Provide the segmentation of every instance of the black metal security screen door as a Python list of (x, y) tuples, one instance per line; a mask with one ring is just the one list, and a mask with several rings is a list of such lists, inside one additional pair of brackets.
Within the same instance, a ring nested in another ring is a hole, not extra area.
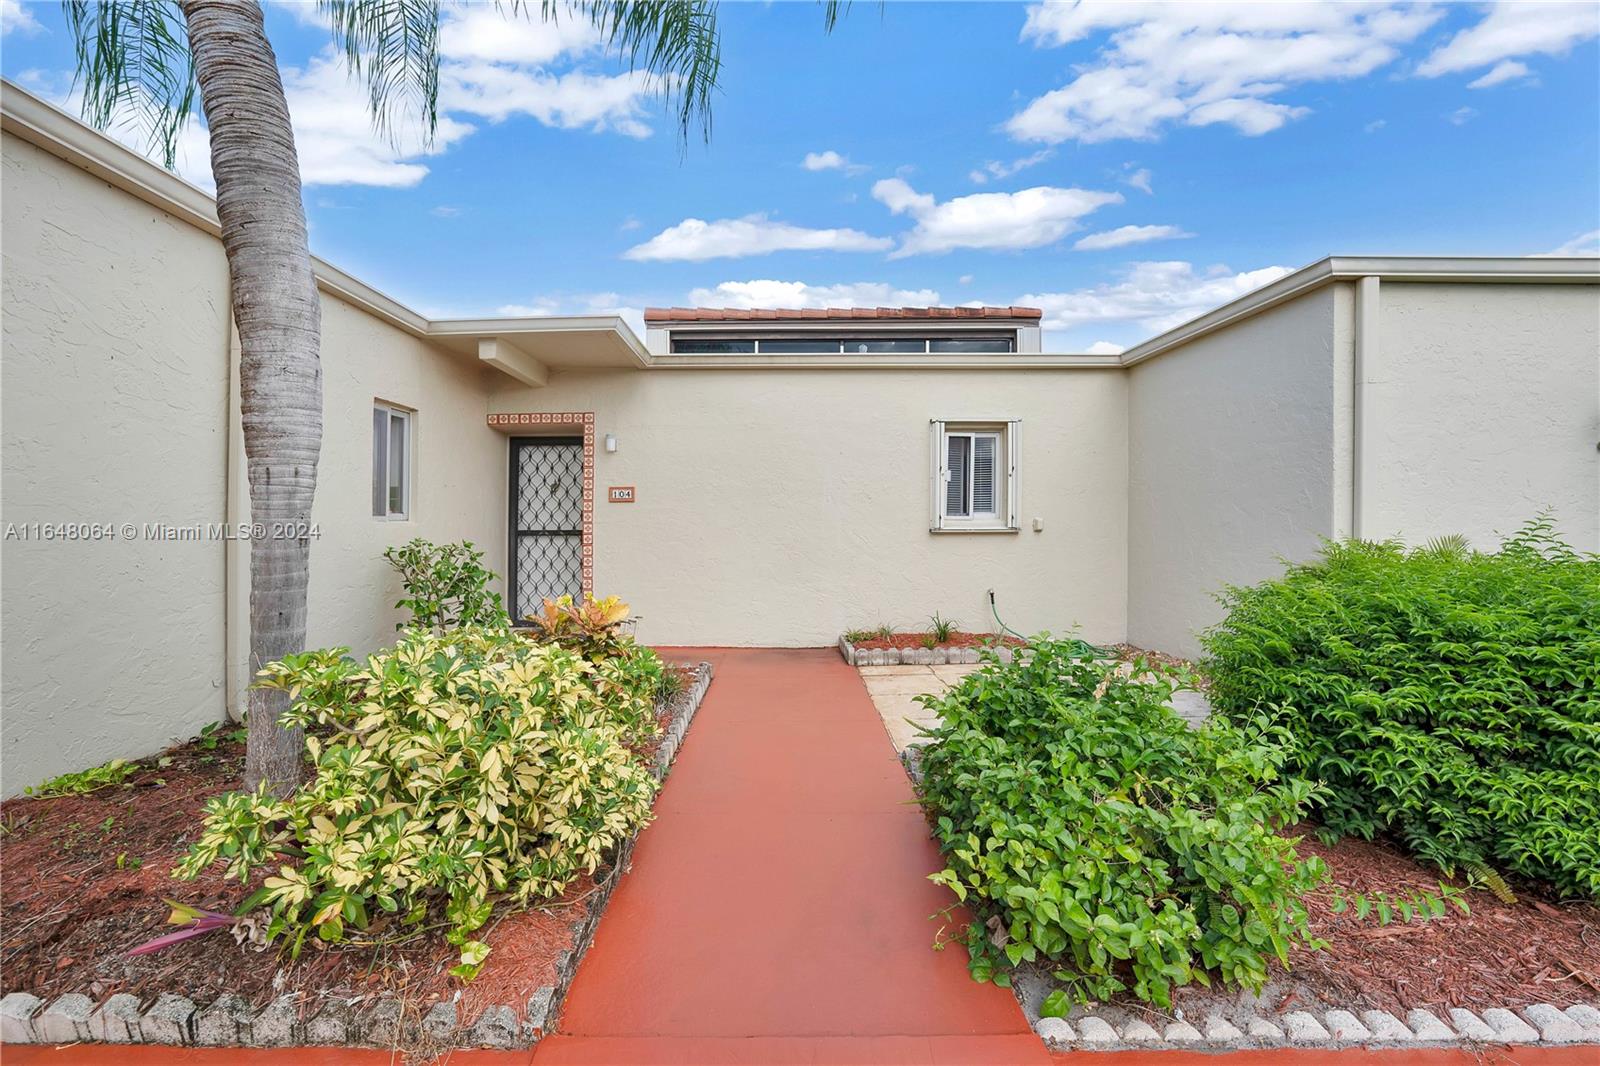
[(583, 442), (581, 437), (555, 437), (547, 438), (514, 438), (511, 442), (510, 487), (511, 545), (511, 616), (516, 623), (541, 610), (543, 598), (570, 594), (577, 599), (582, 587)]

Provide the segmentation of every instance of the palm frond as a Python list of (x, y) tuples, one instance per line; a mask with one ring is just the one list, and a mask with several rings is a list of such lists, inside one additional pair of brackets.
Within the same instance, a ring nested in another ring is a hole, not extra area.
[[(655, 76), (668, 101), (676, 101), (680, 137), (686, 141), (691, 128), (698, 123), (704, 138), (709, 141), (711, 130), (711, 99), (717, 87), (721, 61), (716, 5), (712, 0), (541, 0), (540, 16), (547, 21), (558, 21), (564, 11), (589, 20), (617, 53), (627, 61), (631, 69)], [(532, 6), (525, 0), (507, 0), (514, 13)]]
[(119, 121), (132, 121), (153, 150), (159, 149), (169, 170), (175, 166), (179, 135), (195, 109), (197, 84), (182, 13), (172, 0), (66, 0), (62, 7), (75, 44), (76, 64), (74, 88), (82, 87), (82, 113), (87, 123), (102, 131)]
[(402, 125), (397, 119), (409, 121), (414, 116), (422, 121), (424, 143), (430, 143), (437, 129), (440, 61), (438, 49), (439, 7), (437, 0), (318, 0), (318, 7), (329, 16), (334, 43), (343, 53), (350, 74), (365, 80), (374, 128), (393, 143)]

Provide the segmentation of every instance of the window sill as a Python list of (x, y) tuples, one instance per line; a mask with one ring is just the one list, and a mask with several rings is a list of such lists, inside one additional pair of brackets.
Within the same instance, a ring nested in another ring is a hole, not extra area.
[(1016, 534), (1021, 532), (1020, 527), (971, 525), (972, 526), (949, 526), (937, 529), (930, 529), (929, 532), (936, 535), (957, 534)]

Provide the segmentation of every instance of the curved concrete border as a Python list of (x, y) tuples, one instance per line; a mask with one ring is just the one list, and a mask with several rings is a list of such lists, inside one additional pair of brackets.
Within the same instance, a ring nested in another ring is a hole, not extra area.
[(1451, 1008), (1448, 1023), (1432, 1012), (1413, 1008), (1402, 1020), (1383, 1010), (1332, 1009), (1324, 1011), (1296, 1010), (1277, 1015), (1263, 1015), (1248, 1011), (1213, 1011), (1198, 1019), (1125, 1016), (1084, 1012), (1071, 1019), (1043, 1018), (1034, 1023), (1037, 1032), (1051, 1048), (1080, 1050), (1175, 1049), (1225, 1050), (1282, 1047), (1395, 1047), (1513, 1045), (1600, 1045), (1600, 1008), (1584, 1003), (1561, 1009), (1547, 1003), (1522, 1007), (1520, 1012), (1494, 1007), (1477, 1013), (1463, 1008)]

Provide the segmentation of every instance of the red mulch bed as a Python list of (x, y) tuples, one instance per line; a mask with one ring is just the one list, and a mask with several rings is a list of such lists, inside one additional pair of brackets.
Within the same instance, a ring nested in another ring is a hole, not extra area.
[(853, 642), (855, 647), (864, 649), (951, 648), (960, 648), (1003, 644), (1013, 646), (1021, 646), (1027, 642), (1011, 636), (988, 633), (971, 633), (956, 630), (945, 640), (928, 643), (929, 633), (895, 633), (886, 638), (878, 637)]
[[(1373, 915), (1359, 922), (1351, 910), (1334, 915), (1327, 895), (1309, 902), (1312, 929), (1330, 944), (1324, 951), (1299, 951), (1293, 955), (1293, 978), (1319, 991), (1323, 998), (1345, 1003), (1361, 1001), (1376, 1009), (1513, 1006), (1550, 1002), (1559, 1006), (1600, 1001), (1600, 904), (1573, 900), (1559, 901), (1536, 886), (1516, 884), (1517, 903), (1503, 903), (1490, 892), (1467, 890), (1468, 915), (1449, 904), (1446, 916), (1431, 920), (1381, 926)], [(1402, 895), (1418, 889), (1436, 890), (1441, 875), (1386, 844), (1347, 838), (1330, 847), (1308, 834), (1300, 845), (1301, 854), (1322, 856), (1335, 882), (1357, 892)]]
[[(493, 951), (475, 979), (465, 984), (446, 972), (460, 957), (439, 931), (383, 947), (327, 946), (311, 937), (298, 959), (236, 943), (227, 932), (211, 933), (146, 956), (128, 958), (126, 950), (169, 931), (164, 896), (207, 909), (232, 912), (260, 882), (245, 885), (223, 878), (220, 865), (189, 882), (174, 880), (170, 873), (200, 830), (203, 805), (209, 797), (237, 787), (243, 772), (244, 744), (219, 738), (211, 751), (197, 740), (145, 761), (127, 783), (79, 796), (10, 799), (0, 805), (0, 867), (4, 870), (0, 915), (0, 994), (24, 990), (46, 999), (71, 991), (100, 998), (124, 991), (151, 1001), (161, 992), (176, 992), (204, 1005), (229, 992), (260, 1005), (296, 990), (356, 998), (391, 993), (421, 1013), (439, 999), (461, 995), (461, 1017), (469, 1025), (485, 1006), (510, 1003), (520, 1011), (535, 990), (556, 983), (556, 961), (572, 944), (589, 895), (613, 873), (606, 865), (574, 882), (562, 896), (533, 910), (501, 910), (478, 935)], [(642, 745), (641, 756), (652, 760), (660, 739)], [(664, 729), (672, 714), (662, 713), (660, 723)]]

